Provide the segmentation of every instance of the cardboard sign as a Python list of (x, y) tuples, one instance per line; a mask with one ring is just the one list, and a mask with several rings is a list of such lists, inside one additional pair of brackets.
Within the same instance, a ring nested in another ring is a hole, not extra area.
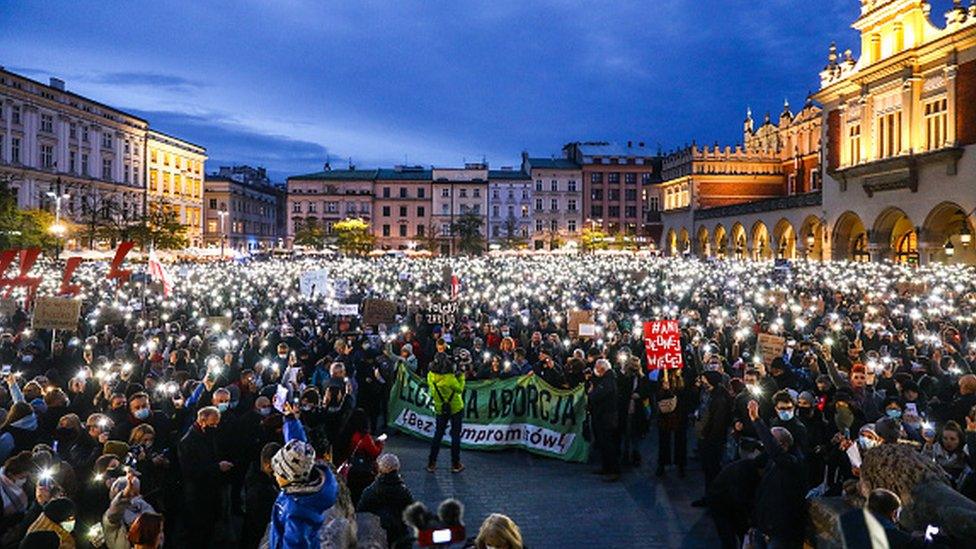
[(15, 300), (10, 298), (0, 298), (0, 316), (7, 317), (9, 318), (15, 314), (17, 309), (17, 305)]
[(206, 326), (209, 328), (216, 325), (220, 327), (221, 331), (226, 331), (230, 330), (232, 322), (232, 318), (225, 316), (222, 315), (218, 316), (213, 316), (207, 317), (207, 322)]
[(928, 293), (928, 284), (923, 281), (919, 282), (897, 282), (895, 285), (896, 292), (900, 295), (920, 295)]
[(81, 301), (78, 299), (43, 296), (36, 299), (31, 323), (32, 329), (52, 329), (70, 331), (76, 331), (81, 309)]
[(395, 322), (397, 307), (394, 301), (379, 299), (366, 299), (363, 303), (363, 323), (367, 325), (390, 324)]
[(764, 364), (768, 368), (774, 359), (782, 356), (787, 340), (783, 337), (761, 332), (758, 336), (756, 353), (761, 357)]
[(679, 369), (683, 367), (683, 359), (681, 351), (680, 334), (680, 328), (677, 320), (661, 320), (644, 322), (644, 340), (647, 359), (647, 367), (649, 371)]
[(579, 335), (579, 328), (581, 324), (595, 324), (593, 311), (571, 311), (567, 313), (568, 331), (573, 338)]

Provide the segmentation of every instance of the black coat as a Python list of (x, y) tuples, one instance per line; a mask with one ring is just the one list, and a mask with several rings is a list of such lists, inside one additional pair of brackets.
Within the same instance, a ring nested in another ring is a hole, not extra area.
[(244, 513), (244, 522), (241, 542), (242, 548), (253, 549), (258, 547), (271, 518), (273, 506), (279, 492), (276, 482), (268, 475), (261, 471), (258, 463), (254, 463), (249, 469), (245, 478)]
[(380, 475), (364, 490), (357, 505), (357, 511), (375, 514), (380, 518), (381, 525), (386, 532), (388, 541), (393, 545), (407, 536), (408, 530), (402, 519), (402, 514), (405, 508), (414, 502), (414, 498), (397, 471)]
[(732, 423), (732, 402), (728, 391), (721, 387), (715, 387), (711, 392), (705, 416), (698, 436), (705, 441), (716, 443), (722, 443), (727, 439), (728, 431)]
[(215, 506), (220, 498), (220, 487), (223, 475), (218, 466), (220, 461), (215, 432), (203, 433), (198, 424), (194, 423), (178, 444), (179, 458), (184, 484), (184, 493), (187, 505), (195, 509)]
[(761, 419), (753, 422), (753, 427), (763, 444), (768, 460), (766, 468), (757, 490), (755, 516), (755, 524), (766, 535), (791, 539), (802, 538), (806, 521), (806, 492), (805, 464), (802, 454), (795, 445), (788, 452), (783, 450), (773, 437), (768, 426)]
[(611, 369), (602, 376), (594, 376), (590, 379), (592, 384), (588, 396), (593, 430), (612, 430), (617, 428), (619, 420), (618, 390), (616, 377)]

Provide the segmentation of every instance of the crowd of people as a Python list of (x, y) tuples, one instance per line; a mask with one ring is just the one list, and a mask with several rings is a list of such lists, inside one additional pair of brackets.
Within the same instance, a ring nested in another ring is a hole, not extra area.
[[(969, 499), (976, 497), (976, 374), (976, 271), (962, 266), (798, 262), (785, 268), (770, 263), (601, 255), (596, 256), (442, 259), (277, 259), (172, 265), (173, 295), (138, 275), (126, 283), (105, 279), (105, 265), (83, 264), (74, 276), (81, 285), (82, 312), (77, 331), (33, 330), (22, 300), (5, 321), (0, 343), (3, 382), (0, 388), (0, 493), (3, 502), (0, 547), (408, 547), (419, 545), (522, 548), (521, 533), (509, 517), (491, 514), (473, 537), (457, 536), (461, 514), (455, 501), (432, 514), (415, 501), (401, 474), (398, 456), (385, 451), (388, 394), (399, 367), (427, 378), (438, 426), (426, 469), (436, 475), (440, 437), (451, 433), (451, 474), (464, 472), (459, 443), (465, 381), (533, 374), (555, 388), (585, 387), (588, 404), (587, 432), (600, 477), (611, 483), (646, 463), (656, 476), (685, 477), (690, 455), (699, 459), (706, 486), (694, 504), (709, 509), (724, 547), (753, 546), (799, 547), (808, 534), (807, 508), (812, 498), (855, 493), (862, 456), (885, 444), (908, 445), (944, 472), (946, 482)], [(683, 368), (648, 372), (641, 325), (656, 318), (680, 320)], [(877, 490), (860, 496), (892, 538), (905, 533), (897, 519), (898, 495)], [(394, 322), (369, 325), (345, 306), (368, 298), (390, 299), (398, 306)], [(58, 265), (44, 261), (35, 267), (43, 280), (40, 293), (53, 294), (61, 279)], [(596, 331), (586, 337), (569, 329), (570, 311), (591, 310)], [(335, 284), (303, 292), (297, 280), (311, 270), (324, 270)], [(761, 333), (783, 338), (775, 357), (756, 346)], [(657, 456), (641, 456), (642, 440), (657, 430)], [(455, 303), (454, 316), (425, 314), (433, 305)]]

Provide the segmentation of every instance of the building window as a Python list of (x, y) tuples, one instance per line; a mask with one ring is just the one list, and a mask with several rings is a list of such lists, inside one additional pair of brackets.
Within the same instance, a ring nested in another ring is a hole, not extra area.
[(526, 219), (529, 215), (529, 210), (528, 206), (523, 205), (521, 208), (521, 217)]
[(608, 183), (613, 184), (619, 184), (620, 180), (620, 173), (618, 172), (612, 172), (608, 174)]
[(567, 191), (572, 192), (576, 192), (577, 190), (577, 182), (574, 180), (568, 180), (567, 183)]
[(523, 200), (527, 200), (529, 197), (529, 192), (527, 188), (522, 190), (522, 198)]
[(402, 198), (406, 198), (408, 197), (407, 192), (408, 191), (406, 187), (400, 187), (399, 190), (399, 197)]
[(12, 163), (20, 163), (20, 154), (21, 142), (20, 138), (13, 137), (11, 140), (11, 157), (10, 159)]
[(391, 236), (391, 226), (388, 224), (384, 224), (382, 227), (382, 236), (387, 237)]
[(420, 186), (417, 190), (417, 197), (421, 199), (425, 198), (425, 188), (421, 187)]
[(128, 164), (124, 164), (123, 170), (124, 174), (124, 182), (126, 183), (130, 183), (130, 167)]
[(317, 213), (317, 209), (316, 204), (317, 203), (309, 201), (311, 202), (308, 202), (308, 210), (307, 208), (308, 213)]
[(493, 205), (492, 208), (492, 217), (496, 218), (499, 217), (499, 206), (497, 205)]
[(609, 189), (608, 194), (608, 200), (613, 201), (615, 202), (620, 200), (620, 190), (618, 189)]
[(383, 198), (389, 198), (391, 195), (391, 191), (390, 187), (384, 187), (382, 192)]
[[(209, 208), (212, 209), (216, 209), (217, 207), (217, 201), (215, 198), (211, 198), (210, 200), (209, 198)], [(300, 203), (297, 202), (293, 204), (293, 211), (296, 212), (300, 212), (301, 208), (300, 207)]]
[(558, 200), (554, 198), (550, 200), (550, 210), (553, 211), (558, 211)]
[(73, 174), (76, 170), (77, 160), (77, 155), (76, 151), (69, 151), (69, 172)]
[(407, 214), (408, 208), (405, 206), (400, 206), (399, 209), (399, 216), (401, 217), (405, 217), (409, 214)]
[(603, 201), (603, 195), (604, 197), (603, 190), (601, 189), (593, 189), (591, 192), (591, 199), (595, 201)]
[(42, 114), (40, 121), (40, 131), (48, 133), (53, 133), (53, 116), (49, 114)]
[(407, 237), (407, 225), (400, 225), (399, 228), (399, 236), (402, 237)]
[(934, 150), (940, 148), (945, 144), (947, 133), (947, 125), (948, 121), (947, 112), (947, 98), (942, 98), (925, 104), (926, 142), (927, 146), (927, 150)]
[(449, 205), (445, 203), (446, 204), (442, 204), (442, 215), (446, 215), (450, 214), (450, 212)]
[(594, 172), (590, 174), (591, 176), (591, 183), (594, 184), (602, 184), (603, 180), (603, 173), (601, 172)]
[(558, 231), (558, 220), (554, 219), (553, 218), (550, 222), (550, 230), (554, 232)]
[(877, 150), (878, 158), (887, 158), (899, 154), (901, 150), (901, 111), (881, 115), (877, 118), (878, 138), (878, 146)]
[(634, 173), (625, 173), (625, 184), (636, 184), (636, 174)]
[(425, 207), (423, 206), (418, 206), (416, 212), (417, 210), (417, 217), (425, 217)]
[(543, 200), (540, 198), (536, 198), (535, 201), (535, 210), (538, 211), (542, 211), (543, 209)]
[(608, 209), (608, 217), (612, 218), (616, 218), (620, 217), (620, 207), (618, 206), (609, 206)]
[(459, 197), (463, 198), (467, 197), (467, 189), (463, 188), (462, 187), (459, 191)]
[(816, 168), (810, 169), (810, 183), (811, 181), (810, 190), (813, 191), (820, 190), (821, 187), (820, 174), (819, 170)]
[(102, 135), (102, 147), (108, 149), (112, 148), (113, 143), (113, 139), (111, 134), (105, 131)]
[(650, 183), (650, 180), (651, 174), (647, 172), (645, 172), (641, 174), (641, 179), (642, 185), (646, 185)]
[(658, 211), (660, 206), (660, 201), (659, 197), (655, 195), (648, 198), (648, 207), (649, 211)]
[(591, 206), (591, 217), (596, 218), (602, 218), (603, 214), (603, 207), (598, 205), (595, 205)]
[(628, 201), (636, 201), (637, 199), (637, 190), (635, 189), (625, 189), (625, 200)]
[(104, 158), (102, 168), (102, 179), (106, 180), (110, 180), (112, 177), (112, 160), (109, 158)]
[(69, 125), (69, 139), (76, 139), (77, 135), (77, 129), (76, 124), (72, 123), (70, 124)]
[(536, 232), (541, 232), (545, 229), (544, 228), (543, 220), (539, 219), (537, 219), (535, 223), (535, 228)]
[(499, 192), (497, 188), (493, 189), (492, 190), (492, 198), (495, 199), (499, 199)]
[(424, 237), (425, 235), (425, 227), (422, 225), (418, 225), (416, 228), (416, 236), (419, 237)]
[(90, 176), (89, 165), (89, 158), (88, 154), (83, 153), (81, 157), (81, 174), (85, 176)]
[(796, 194), (796, 174), (788, 174), (788, 194)]
[(382, 209), (382, 216), (385, 217), (390, 217), (391, 213), (391, 209), (390, 206), (383, 206)]
[(848, 151), (849, 165), (855, 165), (860, 163), (861, 159), (861, 128), (860, 124), (855, 124), (850, 126), (848, 132)]
[(567, 204), (567, 210), (570, 212), (575, 212), (577, 209), (577, 200), (575, 199), (569, 199)]
[(570, 219), (568, 220), (567, 221), (567, 231), (574, 233), (576, 232), (577, 228), (575, 219)]
[(636, 206), (625, 206), (625, 217), (630, 218), (636, 218), (637, 216), (637, 210)]
[(514, 199), (514, 189), (510, 187), (507, 192), (507, 196), (510, 200)]
[[(301, 204), (300, 202), (297, 202), (293, 203), (293, 213), (301, 213)], [(210, 206), (208, 206), (212, 209), (216, 209), (216, 199), (211, 199), (210, 202)]]
[(326, 207), (326, 212), (331, 213), (337, 213), (338, 211), (338, 202), (334, 201), (330, 201), (325, 203)]
[(54, 164), (53, 151), (53, 146), (48, 144), (40, 144), (40, 152), (41, 168), (52, 168)]
[(20, 106), (13, 106), (11, 113), (11, 122), (14, 124), (21, 124), (21, 111)]
[(550, 187), (551, 192), (558, 192), (558, 181), (556, 180), (551, 180)]
[(478, 198), (480, 198), (480, 190), (479, 188), (475, 188), (474, 190), (473, 188), (473, 197)]
[(500, 236), (500, 226), (496, 225), (493, 225), (492, 230), (492, 236), (496, 238)]
[(535, 181), (535, 189), (537, 192), (541, 192), (543, 187), (543, 184), (541, 179)]

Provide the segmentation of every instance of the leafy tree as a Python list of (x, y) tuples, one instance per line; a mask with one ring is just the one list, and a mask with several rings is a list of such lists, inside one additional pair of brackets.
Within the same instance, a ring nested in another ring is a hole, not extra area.
[(580, 246), (583, 252), (592, 252), (598, 250), (604, 250), (608, 248), (606, 240), (608, 235), (600, 229), (586, 227), (581, 233)]
[(439, 239), (441, 236), (439, 228), (432, 220), (427, 225), (423, 236), (418, 238), (420, 242), (419, 248), (435, 253), (439, 252)]
[(341, 252), (350, 255), (364, 255), (370, 252), (373, 248), (375, 239), (369, 229), (369, 225), (361, 219), (355, 218), (348, 218), (335, 223), (333, 227), (333, 231), (336, 236), (336, 244)]
[(472, 212), (467, 212), (457, 218), (451, 227), (452, 233), (457, 239), (457, 248), (460, 253), (472, 255), (479, 255), (485, 251), (485, 241), (482, 232), (482, 228), (484, 221), (482, 217), (476, 213)]
[(544, 239), (548, 244), (548, 250), (556, 250), (560, 248), (564, 245), (565, 241), (557, 230), (547, 229), (545, 233)]
[(18, 209), (16, 193), (9, 186), (9, 179), (0, 177), (0, 249), (35, 247), (40, 247), (46, 250), (52, 250), (56, 248), (58, 240), (49, 230), (54, 223), (54, 215), (44, 210), (22, 210)]
[(505, 234), (501, 241), (500, 245), (502, 249), (510, 250), (522, 249), (526, 247), (527, 241), (520, 233), (518, 224), (516, 220), (513, 216), (509, 216), (506, 221), (504, 227)]
[(136, 242), (144, 249), (151, 247), (163, 250), (183, 249), (189, 244), (186, 234), (188, 228), (180, 222), (177, 211), (166, 208), (161, 204), (150, 206), (148, 215), (138, 227), (134, 235)]
[(325, 247), (325, 229), (319, 223), (317, 219), (311, 217), (296, 224), (294, 241), (294, 245), (306, 247), (319, 250)]
[(636, 240), (632, 237), (626, 237), (623, 233), (619, 233), (614, 236), (612, 245), (613, 249), (620, 250), (637, 250)]

